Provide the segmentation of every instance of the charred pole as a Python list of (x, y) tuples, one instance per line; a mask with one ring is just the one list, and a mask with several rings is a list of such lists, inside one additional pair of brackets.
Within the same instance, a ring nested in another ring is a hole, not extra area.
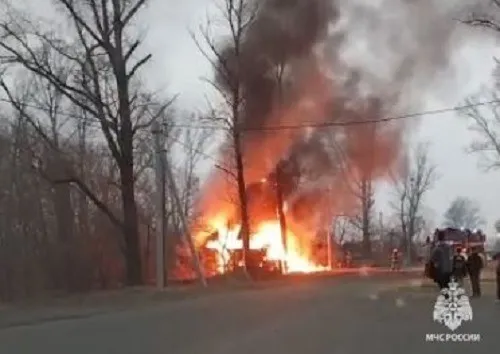
[[(284, 162), (282, 159), (277, 165), (275, 171), (275, 185), (277, 206), (277, 212), (280, 226), (281, 238), (285, 257), (283, 259), (281, 265), (283, 273), (286, 273), (287, 269), (287, 223), (284, 208), (283, 182), (284, 178), (283, 168), (284, 166)], [(280, 47), (278, 51), (279, 55), (278, 54), (275, 71), (276, 77), (276, 94), (278, 110), (282, 110), (285, 105), (284, 98), (284, 78), (286, 64), (286, 60), (289, 55), (285, 47)]]
[[(287, 226), (286, 217), (284, 209), (283, 182), (283, 162), (279, 162), (276, 168), (275, 175), (275, 186), (277, 206), (277, 212), (279, 220), (280, 226), (281, 237), (283, 246), (284, 254), (287, 255)], [(287, 261), (285, 256), (282, 262), (282, 271), (286, 273), (287, 267)]]

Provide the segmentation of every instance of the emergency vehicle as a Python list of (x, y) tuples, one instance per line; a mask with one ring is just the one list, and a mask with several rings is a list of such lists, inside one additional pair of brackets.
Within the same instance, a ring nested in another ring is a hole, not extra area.
[(440, 230), (436, 229), (430, 241), (431, 245), (430, 250), (432, 251), (437, 242), (437, 236), (439, 231), (443, 231), (445, 236), (444, 241), (451, 245), (455, 250), (458, 248), (464, 249), (468, 251), (473, 248), (477, 249), (481, 253), (485, 252), (485, 247), (486, 237), (481, 230), (472, 230), (461, 228), (446, 228)]
[(453, 228), (449, 227), (442, 229), (436, 229), (433, 235), (427, 238), (428, 248), (428, 252), (429, 252), (425, 266), (425, 272), (427, 276), (430, 276), (430, 262), (429, 264), (430, 257), (438, 241), (438, 234), (440, 231), (444, 233), (444, 242), (445, 242), (452, 246), (453, 250), (462, 249), (467, 255), (474, 247), (480, 254), (484, 254), (486, 238), (485, 234), (480, 230), (471, 230), (463, 228)]

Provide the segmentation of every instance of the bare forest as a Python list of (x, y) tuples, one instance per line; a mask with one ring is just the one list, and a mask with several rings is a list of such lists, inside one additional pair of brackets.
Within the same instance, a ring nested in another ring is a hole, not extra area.
[[(171, 126), (179, 119), (197, 119), (174, 110), (174, 96), (160, 95), (147, 89), (140, 69), (152, 58), (150, 54), (138, 56), (141, 39), (133, 36), (132, 23), (146, 4), (147, 0), (78, 2), (69, 0), (59, 0), (54, 2), (60, 23), (50, 23), (39, 20), (14, 7), (12, 2), (2, 2), (2, 12), (7, 15), (0, 21), (0, 124), (0, 298), (11, 299), (34, 296), (44, 292), (61, 293), (148, 283), (154, 278), (154, 234), (155, 230), (154, 157), (151, 129), (153, 121), (160, 125), (167, 149), (174, 140), (194, 149), (187, 149), (174, 173), (182, 202), (182, 210), (174, 208), (169, 195), (165, 201), (169, 232), (179, 240), (179, 213), (189, 214), (198, 184), (195, 172), (200, 150), (207, 141), (204, 133), (182, 131)], [(172, 270), (178, 269), (178, 265), (170, 264)], [(182, 253), (177, 260), (182, 263)]]

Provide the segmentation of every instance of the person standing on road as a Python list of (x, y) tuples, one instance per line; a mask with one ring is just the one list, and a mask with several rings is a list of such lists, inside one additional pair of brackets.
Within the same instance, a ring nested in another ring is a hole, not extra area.
[(439, 229), (437, 236), (437, 244), (431, 255), (431, 260), (435, 273), (435, 277), (440, 289), (443, 289), (448, 286), (453, 270), (453, 251), (452, 247), (445, 242), (445, 235), (443, 231)]
[(453, 268), (452, 275), (455, 279), (460, 285), (461, 286), (463, 286), (463, 279), (466, 277), (467, 273), (467, 267), (466, 258), (461, 247), (458, 247), (454, 256), (453, 257)]
[(493, 257), (493, 258), (496, 262), (496, 270), (495, 268), (496, 274), (496, 301), (497, 303), (500, 302), (500, 252), (497, 252)]
[(472, 297), (480, 297), (481, 295), (480, 278), (481, 280), (481, 272), (484, 267), (484, 263), (482, 258), (477, 249), (473, 249), (467, 260), (467, 267), (471, 285), (472, 291)]
[(400, 256), (399, 252), (397, 248), (394, 248), (391, 254), (391, 265), (390, 269), (393, 271), (395, 271), (399, 269), (399, 260)]

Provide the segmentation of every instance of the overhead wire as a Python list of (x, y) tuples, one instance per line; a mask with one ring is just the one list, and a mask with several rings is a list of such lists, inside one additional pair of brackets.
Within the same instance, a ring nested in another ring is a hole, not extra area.
[[(426, 116), (441, 114), (489, 105), (500, 104), (500, 100), (492, 100), (490, 101), (471, 103), (463, 105), (439, 109), (429, 110), (395, 116), (368, 120), (356, 121), (337, 121), (318, 123), (305, 123), (294, 125), (283, 125), (244, 129), (244, 131), (276, 131), (293, 129), (316, 128), (320, 128), (354, 126), (358, 126), (363, 124), (380, 123), (402, 120)], [(218, 158), (185, 143), (179, 139), (173, 138), (174, 142), (182, 146), (186, 149), (198, 153), (199, 155), (216, 163), (221, 162)], [(177, 128), (194, 129), (202, 129), (225, 130), (225, 128), (218, 126), (188, 125), (176, 124), (171, 127)]]
[[(292, 130), (297, 130), (309, 128), (349, 127), (352, 126), (357, 126), (365, 124), (386, 123), (393, 121), (403, 120), (427, 116), (447, 113), (485, 106), (500, 104), (500, 98), (494, 100), (472, 103), (451, 107), (421, 111), (400, 115), (361, 120), (328, 121), (322, 122), (304, 122), (296, 124), (283, 124), (271, 126), (251, 127), (243, 127), (242, 132), (258, 132)], [(176, 123), (168, 125), (172, 128), (189, 129), (212, 130), (224, 131), (228, 129), (219, 125), (202, 125)], [(30, 104), (23, 104), (24, 107), (41, 110), (47, 110), (47, 107)], [(68, 117), (75, 117), (75, 113), (62, 111), (60, 110), (57, 114)], [(10, 103), (9, 99), (0, 98), (0, 102)]]
[[(253, 127), (246, 127), (241, 130), (245, 132), (260, 132), (271, 131), (292, 130), (310, 128), (346, 127), (353, 126), (357, 126), (365, 124), (386, 123), (393, 121), (403, 120), (420, 117), (447, 113), (469, 109), (487, 105), (500, 104), (500, 99), (488, 101), (472, 103), (446, 108), (422, 111), (401, 115), (377, 118), (376, 119), (360, 120), (338, 121), (314, 122), (305, 122), (297, 124), (288, 124), (271, 126)], [(173, 127), (189, 129), (225, 130), (226, 128), (214, 125), (194, 125), (176, 124)]]
[[(496, 104), (500, 104), (500, 100), (497, 99), (488, 101), (471, 103), (457, 106), (438, 109), (421, 111), (407, 114), (364, 120), (335, 121), (317, 122), (306, 122), (295, 124), (255, 127), (244, 127), (243, 132), (258, 132), (292, 130), (297, 130), (311, 128), (317, 128), (344, 127), (357, 126), (365, 124), (387, 123), (392, 121), (396, 121), (447, 113)], [(170, 128), (211, 130), (228, 130), (221, 126), (177, 124), (171, 124)], [(195, 152), (207, 159), (211, 160), (218, 163), (219, 159), (187, 144), (178, 139), (172, 139), (185, 148)], [(25, 107), (41, 110), (46, 110), (46, 107), (29, 104), (24, 104)], [(76, 117), (74, 112), (69, 113), (61, 111), (57, 114), (68, 117)], [(11, 103), (6, 99), (0, 98), (0, 102)]]
[(190, 145), (177, 138), (172, 137), (168, 137), (175, 143), (177, 143), (182, 146), (187, 150), (189, 150), (197, 153), (201, 156), (214, 161), (215, 162), (219, 162), (217, 158), (216, 157), (206, 153), (201, 150)]

